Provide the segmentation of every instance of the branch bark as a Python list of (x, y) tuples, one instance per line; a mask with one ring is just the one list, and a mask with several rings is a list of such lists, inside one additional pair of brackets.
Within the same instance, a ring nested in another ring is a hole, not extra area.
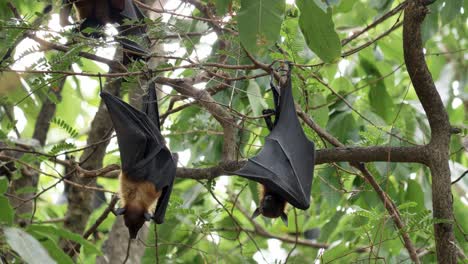
[(427, 1), (419, 0), (412, 0), (408, 4), (405, 10), (403, 29), (403, 46), (405, 63), (414, 88), (419, 99), (427, 116), (431, 130), (431, 139), (426, 150), (423, 154), (430, 169), (432, 178), (432, 191), (433, 213), (434, 218), (443, 221), (434, 225), (437, 257), (439, 263), (457, 263), (457, 253), (453, 228), (453, 211), (449, 162), (449, 150), (451, 131), (448, 115), (433, 81), (432, 76), (426, 64), (423, 49), (423, 44), (421, 34), (421, 26), (428, 11), (426, 4)]

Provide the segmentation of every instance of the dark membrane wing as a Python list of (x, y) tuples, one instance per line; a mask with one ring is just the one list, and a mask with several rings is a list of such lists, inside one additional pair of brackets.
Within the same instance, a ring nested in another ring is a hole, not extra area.
[(238, 175), (258, 182), (266, 186), (267, 189), (271, 190), (280, 195), (291, 204), (296, 207), (302, 209), (307, 209), (309, 205), (302, 192), (302, 190), (298, 190), (299, 183), (289, 160), (287, 156), (278, 141), (271, 139), (267, 137), (264, 146), (258, 155), (250, 159), (243, 168), (235, 172)]
[(290, 72), (289, 71), (287, 83), (281, 88), (281, 93), (279, 99), (280, 103), (278, 109), (279, 117), (275, 122), (275, 126), (270, 134), (266, 139), (264, 147), (257, 156), (249, 160), (243, 168), (235, 173), (241, 176), (254, 180), (263, 184), (269, 189), (273, 190), (284, 198), (291, 204), (300, 209), (307, 209), (310, 205), (310, 195), (313, 175), (315, 156), (315, 150), (314, 143), (307, 139), (303, 131), (296, 114), (292, 92)]
[[(164, 222), (165, 213), (167, 209), (175, 178), (176, 170), (176, 163), (171, 154), (167, 149), (163, 149), (157, 157), (156, 161), (157, 167), (155, 171), (160, 172), (159, 180), (160, 179), (164, 179), (162, 183), (165, 187), (162, 188), (162, 194), (158, 200), (156, 208), (154, 213), (153, 218), (158, 225)], [(155, 178), (158, 176), (152, 176)], [(154, 180), (158, 181), (158, 179)]]
[(148, 50), (144, 48), (140, 45), (134, 41), (131, 40), (123, 37), (116, 36), (115, 39), (116, 42), (120, 44), (123, 48), (125, 50), (127, 50), (133, 54), (140, 56), (145, 56), (149, 54)]
[[(125, 19), (134, 20), (136, 21), (144, 19), (145, 17), (141, 10), (136, 6), (132, 0), (124, 0), (124, 4), (125, 4), (123, 9), (120, 13), (121, 19), (119, 22), (120, 26), (123, 23)], [(118, 27), (118, 30), (122, 36), (128, 36), (133, 35), (138, 36), (142, 35), (146, 33), (146, 25), (124, 25)], [(121, 2), (123, 1), (112, 0), (117, 2)]]
[(142, 112), (146, 113), (150, 120), (152, 120), (156, 126), (160, 131), (160, 124), (159, 115), (158, 104), (157, 100), (158, 100), (155, 87), (155, 83), (150, 81), (148, 89), (148, 93), (144, 96), (143, 103)]
[(120, 13), (123, 17), (128, 19), (135, 20), (139, 20), (145, 18), (144, 14), (142, 12), (136, 5), (132, 0), (113, 0), (113, 2), (119, 2), (120, 8), (122, 2), (124, 3), (124, 7), (118, 9), (122, 10)]
[(315, 154), (315, 147), (313, 142), (307, 139), (304, 133), (296, 114), (292, 91), (290, 75), (285, 86), (281, 89), (280, 112), (281, 113), (277, 124), (269, 136), (269, 137), (278, 141), (282, 148), (285, 152), (291, 163), (295, 177), (299, 185), (297, 187), (297, 193), (298, 197), (303, 197), (303, 199), (299, 199), (306, 201), (308, 207), (310, 203), (310, 194), (314, 170)]
[(102, 92), (101, 95), (107, 107), (113, 123), (117, 136), (121, 156), (122, 170), (132, 178), (144, 180), (148, 177), (144, 174), (136, 174), (132, 172), (138, 170), (150, 162), (159, 152), (163, 146), (161, 139), (154, 132), (158, 131), (146, 115), (118, 98), (106, 92)]

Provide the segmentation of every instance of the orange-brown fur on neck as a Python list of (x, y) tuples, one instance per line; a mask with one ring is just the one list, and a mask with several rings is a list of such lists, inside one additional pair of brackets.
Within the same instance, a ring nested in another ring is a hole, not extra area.
[[(264, 202), (265, 197), (267, 193), (273, 193), (266, 189), (266, 187), (262, 184), (258, 184), (259, 194), (259, 201), (260, 203), (259, 208), (261, 208)], [(283, 207), (281, 208), (279, 208), (278, 211), (281, 210), (281, 212), (285, 212), (287, 208), (288, 203), (285, 200), (284, 203), (281, 205), (279, 205)], [(262, 214), (263, 215), (265, 216), (262, 211), (263, 210), (260, 210)]]
[(153, 211), (155, 205), (157, 201), (161, 194), (161, 191), (157, 191), (153, 183), (146, 181), (136, 181), (131, 179), (126, 175), (122, 171), (119, 176), (120, 184), (120, 191), (121, 207), (126, 208), (143, 209), (147, 212)]

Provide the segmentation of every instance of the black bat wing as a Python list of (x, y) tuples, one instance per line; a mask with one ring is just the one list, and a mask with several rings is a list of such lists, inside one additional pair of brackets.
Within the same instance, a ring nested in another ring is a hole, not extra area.
[(279, 112), (279, 118), (270, 135), (266, 138), (265, 145), (258, 155), (248, 161), (246, 165), (235, 174), (254, 180), (263, 184), (280, 195), (292, 205), (301, 209), (307, 209), (310, 205), (310, 194), (312, 182), (315, 157), (315, 147), (313, 142), (307, 139), (304, 133), (296, 114), (294, 100), (293, 101), (291, 77), (289, 72), (285, 86), (281, 88), (280, 102), (278, 110)]
[[(155, 168), (152, 168), (153, 171), (161, 171), (168, 181), (167, 180), (168, 185), (162, 189), (162, 193), (158, 201), (153, 217), (156, 223), (160, 224), (163, 223), (170, 196), (175, 178), (176, 170), (176, 161), (169, 150), (165, 146), (156, 158), (156, 162), (154, 162)], [(148, 117), (150, 121), (157, 129), (157, 135), (163, 143), (164, 141), (160, 131), (160, 126), (159, 113), (156, 90), (154, 82), (149, 82), (148, 92), (144, 99), (142, 110)]]
[[(120, 18), (118, 22), (119, 24), (123, 23), (125, 19), (139, 21), (145, 19), (145, 16), (132, 0), (112, 0), (112, 6), (114, 10), (120, 11)], [(122, 25), (124, 26), (119, 26), (118, 30), (122, 36), (135, 35), (140, 35), (146, 32), (146, 25)]]
[[(172, 157), (171, 153), (165, 145), (163, 138), (158, 128), (147, 114), (140, 111), (131, 106), (117, 97), (102, 91), (101, 96), (107, 107), (113, 123), (116, 132), (121, 156), (122, 170), (130, 179), (137, 181), (150, 181), (155, 185), (156, 189), (162, 191), (162, 195), (159, 199), (155, 214), (155, 220), (158, 224), (163, 222), (166, 209), (175, 176), (176, 165)], [(152, 100), (145, 107), (149, 109), (153, 106), (157, 106), (156, 100)]]
[[(146, 36), (146, 25), (142, 24), (131, 24), (125, 25), (125, 19), (132, 20), (135, 22), (142, 20), (146, 17), (145, 16), (132, 0), (112, 0), (111, 5), (114, 12), (119, 12), (117, 22), (119, 25), (117, 29), (119, 33), (119, 36), (115, 37), (116, 41), (121, 44), (124, 49), (130, 51), (125, 53), (134, 58), (141, 58), (146, 56), (149, 52), (143, 46), (136, 42), (125, 37), (128, 36), (135, 36), (139, 37)], [(144, 37), (145, 46), (149, 46), (150, 42), (148, 37)]]

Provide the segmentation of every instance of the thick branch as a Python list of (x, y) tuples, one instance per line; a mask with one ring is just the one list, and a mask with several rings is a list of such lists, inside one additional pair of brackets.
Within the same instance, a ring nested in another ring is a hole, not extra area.
[(425, 3), (429, 1), (416, 0), (412, 0), (405, 9), (405, 14), (403, 28), (403, 37), (404, 59), (414, 88), (427, 116), (431, 130), (431, 140), (425, 153), (432, 176), (432, 191), (433, 213), (434, 218), (445, 220), (441, 223), (434, 224), (437, 258), (439, 263), (457, 263), (457, 252), (452, 222), (454, 218), (453, 213), (450, 172), (448, 161), (451, 129), (447, 113), (433, 81), (431, 74), (426, 64), (423, 49), (423, 44), (421, 34), (421, 26), (428, 11)]

